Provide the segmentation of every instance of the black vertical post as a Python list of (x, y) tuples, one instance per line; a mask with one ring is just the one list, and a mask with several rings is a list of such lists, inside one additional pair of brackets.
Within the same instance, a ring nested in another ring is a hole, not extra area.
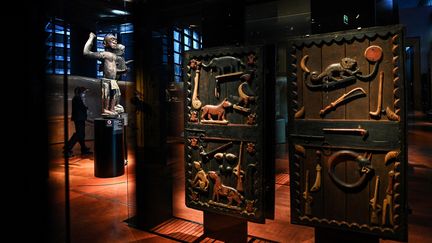
[[(69, 137), (69, 132), (68, 127), (69, 129), (68, 113), (69, 115), (68, 106), (68, 87), (69, 89), (68, 80), (68, 64), (67, 59), (68, 55), (67, 48), (67, 36), (66, 32), (67, 32), (68, 25), (65, 23), (63, 26), (64, 35), (63, 36), (63, 54), (64, 58), (63, 65), (63, 93), (64, 101), (63, 99), (64, 109), (64, 143), (65, 151), (67, 151), (67, 145)], [(65, 173), (65, 214), (66, 236), (66, 242), (71, 242), (70, 225), (70, 194), (69, 185), (70, 187), (69, 178), (69, 157), (64, 155)], [(63, 8), (65, 12), (67, 8)]]
[(135, 63), (136, 83), (137, 91), (143, 94), (143, 111), (136, 115), (137, 119), (137, 137), (138, 139), (136, 149), (136, 200), (137, 205), (136, 214), (136, 221), (137, 227), (147, 229), (172, 218), (172, 189), (171, 174), (167, 165), (166, 156), (166, 118), (165, 89), (167, 81), (164, 77), (163, 72), (167, 71), (160, 66), (160, 59), (162, 55), (160, 44), (160, 40), (153, 38), (153, 31), (158, 31), (158, 27), (163, 14), (157, 12), (159, 8), (152, 2), (145, 3), (137, 2), (134, 8), (134, 31), (136, 44), (134, 49), (135, 55)]
[[(6, 147), (2, 156), (2, 161), (6, 161), (4, 171), (7, 185), (3, 194), (14, 200), (5, 209), (7, 222), (6, 229), (3, 229), (7, 236), (19, 237), (21, 242), (48, 242), (50, 232), (49, 227), (50, 212), (48, 203), (48, 188), (49, 166), (47, 148), (48, 139), (45, 102), (46, 92), (44, 52), (45, 35), (44, 30), (45, 24), (44, 13), (46, 5), (45, 0), (37, 2), (17, 3), (12, 9), (16, 9), (13, 14), (16, 19), (24, 20), (24, 24), (14, 25), (11, 19), (6, 22), (4, 31), (10, 34), (10, 43), (14, 43), (14, 48), (5, 48), (5, 55), (10, 57), (9, 63), (14, 65), (8, 65), (7, 80), (17, 80), (13, 82), (5, 82), (3, 89), (5, 95), (15, 93), (3, 111), (6, 115), (3, 121), (4, 133), (14, 134), (6, 139)], [(18, 229), (18, 225), (24, 226), (25, 232)], [(9, 105), (18, 101), (20, 105)], [(10, 177), (17, 178), (11, 183)], [(17, 140), (12, 138), (27, 138)], [(24, 224), (32, 226), (25, 228)]]

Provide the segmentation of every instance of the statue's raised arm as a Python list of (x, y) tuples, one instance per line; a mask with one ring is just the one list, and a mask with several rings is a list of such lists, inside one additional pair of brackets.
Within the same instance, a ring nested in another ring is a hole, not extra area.
[(93, 46), (93, 42), (96, 36), (93, 32), (91, 32), (87, 41), (84, 46), (83, 53), (84, 56), (92, 58), (103, 59), (103, 56), (101, 52), (92, 52), (91, 50)]

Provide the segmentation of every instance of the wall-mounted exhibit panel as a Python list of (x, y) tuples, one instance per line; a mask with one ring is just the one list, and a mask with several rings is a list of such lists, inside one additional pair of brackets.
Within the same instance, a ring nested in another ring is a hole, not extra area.
[(288, 124), (291, 190), (291, 223), (345, 230), (399, 240), (407, 239), (406, 171), (407, 163), (405, 95), (403, 45), (403, 26), (384, 26), (343, 32), (331, 33), (291, 39), (287, 48), (289, 95), (288, 100), (289, 120)]
[(184, 134), (185, 140), (185, 174), (186, 206), (196, 209), (245, 219), (249, 221), (262, 222), (268, 217), (273, 217), (274, 207), (274, 162), (272, 149), (273, 145), (274, 102), (272, 94), (274, 87), (274, 47), (249, 47), (217, 48), (200, 51), (191, 51), (184, 54), (185, 126)]

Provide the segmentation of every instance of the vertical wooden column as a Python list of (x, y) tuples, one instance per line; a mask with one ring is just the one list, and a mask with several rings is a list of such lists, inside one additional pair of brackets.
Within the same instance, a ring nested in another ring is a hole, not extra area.
[(204, 211), (204, 236), (208, 237), (225, 242), (233, 242), (240, 243), (247, 242), (247, 222), (245, 219), (241, 219), (224, 215)]

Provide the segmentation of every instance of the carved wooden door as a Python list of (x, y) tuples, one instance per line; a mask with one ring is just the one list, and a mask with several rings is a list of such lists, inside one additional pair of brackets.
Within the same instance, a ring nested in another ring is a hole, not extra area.
[(290, 40), (287, 51), (290, 89), (288, 102), (289, 118), (289, 138), (291, 193), (291, 223), (320, 227), (328, 227), (370, 234), (393, 239), (402, 240), (407, 239), (406, 178), (407, 157), (406, 138), (405, 85), (403, 75), (403, 28), (399, 26), (386, 26), (343, 32), (324, 34)]
[(268, 69), (274, 68), (274, 52), (272, 48), (256, 47), (249, 47), (239, 48), (218, 48), (201, 51), (188, 51), (184, 56), (185, 123), (185, 185), (186, 205), (192, 208), (237, 217), (256, 222), (264, 222), (265, 217), (272, 217), (274, 204), (274, 164), (272, 148), (273, 118), (273, 97), (269, 92), (273, 91), (273, 84), (274, 80), (271, 76), (275, 72)]

